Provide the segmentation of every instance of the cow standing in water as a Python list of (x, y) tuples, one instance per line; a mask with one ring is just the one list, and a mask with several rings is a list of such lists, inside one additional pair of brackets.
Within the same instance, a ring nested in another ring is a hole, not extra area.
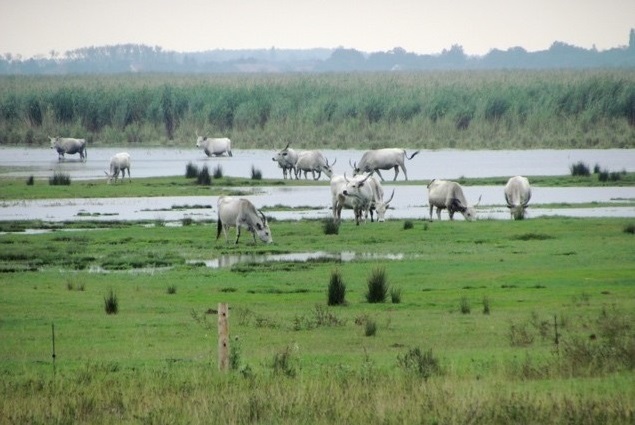
[(130, 155), (125, 152), (121, 152), (123, 153), (118, 153), (112, 156), (110, 162), (109, 171), (105, 171), (109, 184), (114, 179), (116, 184), (120, 171), (122, 175), (122, 180), (125, 178), (126, 170), (128, 171), (129, 182), (131, 182), (130, 167)]
[(256, 242), (256, 234), (264, 243), (273, 243), (272, 236), (266, 218), (262, 212), (256, 209), (254, 205), (248, 200), (243, 198), (236, 198), (229, 196), (222, 196), (218, 198), (217, 208), (218, 207), (217, 235), (216, 239), (218, 239), (222, 230), (228, 243), (228, 231), (230, 227), (236, 227), (237, 233), (235, 244), (237, 244), (241, 233), (241, 227), (248, 229), (252, 234), (255, 245)]
[(352, 164), (354, 171), (353, 175), (376, 172), (382, 181), (385, 181), (379, 170), (385, 170), (394, 169), (395, 173), (393, 182), (397, 177), (401, 167), (407, 182), (408, 178), (405, 163), (405, 159), (411, 160), (420, 151), (415, 151), (409, 158), (404, 149), (392, 148), (386, 148), (384, 149), (371, 150), (364, 153), (359, 163)]
[(292, 179), (294, 175), (298, 180), (298, 175), (296, 172), (296, 164), (299, 156), (299, 152), (289, 147), (290, 143), (288, 143), (286, 147), (275, 154), (272, 158), (273, 161), (278, 163), (279, 167), (282, 168), (283, 174), (283, 178), (287, 180), (287, 174), (289, 175), (289, 179)]
[(434, 207), (436, 207), (437, 217), (441, 221), (441, 209), (447, 209), (449, 214), (450, 220), (453, 220), (454, 212), (460, 212), (466, 220), (471, 221), (476, 217), (476, 212), (475, 208), (480, 202), (480, 197), (476, 205), (469, 207), (460, 185), (456, 182), (443, 180), (432, 180), (427, 187), (428, 191), (430, 214), (430, 220), (432, 220), (432, 214)]
[(86, 161), (87, 157), (86, 140), (84, 139), (69, 138), (55, 137), (49, 137), (50, 141), (50, 148), (55, 149), (58, 153), (58, 161), (61, 161), (65, 159), (64, 155), (67, 154), (71, 155), (79, 153), (81, 161)]
[(197, 140), (196, 147), (202, 148), (208, 157), (216, 156), (220, 156), (226, 153), (230, 157), (232, 157), (231, 144), (231, 140), (228, 138), (210, 138), (197, 135)]

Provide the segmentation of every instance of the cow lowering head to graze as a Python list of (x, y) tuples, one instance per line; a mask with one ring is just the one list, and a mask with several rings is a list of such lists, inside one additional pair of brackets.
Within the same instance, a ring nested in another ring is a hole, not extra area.
[(247, 199), (227, 196), (220, 196), (217, 205), (218, 206), (217, 239), (218, 239), (222, 230), (224, 234), (227, 243), (228, 241), (228, 231), (230, 227), (236, 227), (237, 233), (235, 244), (238, 244), (242, 226), (252, 233), (254, 244), (256, 243), (256, 234), (264, 243), (272, 243), (273, 239), (265, 216), (261, 211), (256, 209), (254, 205)]
[(115, 184), (121, 171), (122, 182), (125, 178), (126, 170), (128, 171), (129, 182), (131, 182), (130, 167), (130, 156), (127, 152), (123, 152), (115, 154), (111, 157), (109, 165), (109, 171), (104, 171), (108, 179), (108, 183), (111, 183), (114, 178)]
[(341, 210), (344, 208), (353, 209), (357, 226), (362, 220), (366, 221), (369, 211), (374, 199), (373, 187), (369, 182), (370, 174), (356, 176), (350, 179), (343, 175), (332, 176), (330, 182), (332, 198), (333, 217), (335, 221), (341, 220)]
[(312, 172), (313, 180), (318, 180), (321, 176), (322, 171), (329, 178), (333, 175), (332, 166), (335, 164), (336, 160), (330, 164), (320, 151), (314, 150), (304, 151), (299, 153), (295, 164), (296, 172), (296, 179), (298, 179), (303, 171), (306, 180), (307, 178), (307, 172)]
[(369, 209), (370, 216), (372, 222), (374, 221), (373, 212), (377, 212), (377, 222), (385, 222), (385, 214), (394, 196), (395, 191), (393, 190), (390, 198), (386, 201), (383, 200), (384, 194), (383, 188), (378, 179), (373, 175), (367, 182), (370, 184), (373, 191), (373, 200)]
[(456, 182), (443, 180), (432, 180), (428, 186), (427, 185), (430, 213), (430, 220), (432, 220), (433, 207), (437, 208), (436, 212), (439, 220), (441, 219), (441, 209), (447, 209), (449, 214), (450, 220), (453, 220), (454, 212), (460, 212), (466, 220), (471, 221), (476, 217), (476, 212), (475, 208), (480, 202), (480, 197), (476, 205), (469, 207), (460, 185)]
[(420, 151), (415, 151), (409, 158), (404, 149), (392, 148), (386, 148), (384, 149), (371, 150), (364, 153), (359, 163), (351, 164), (354, 170), (354, 175), (376, 172), (382, 181), (384, 180), (379, 170), (388, 170), (394, 167), (395, 173), (393, 181), (397, 178), (400, 168), (402, 169), (406, 180), (408, 180), (407, 171), (405, 165), (405, 159), (411, 160)]
[(298, 152), (291, 148), (289, 148), (290, 143), (288, 143), (286, 147), (275, 154), (272, 160), (278, 163), (279, 167), (282, 168), (283, 174), (283, 178), (286, 179), (288, 172), (289, 179), (293, 178), (292, 176), (298, 177), (296, 173), (296, 163), (298, 159)]
[(522, 176), (516, 176), (509, 179), (504, 189), (504, 193), (507, 205), (510, 210), (511, 217), (516, 220), (520, 220), (525, 218), (526, 210), (528, 203), (531, 198), (531, 188), (528, 179)]
[(87, 157), (86, 139), (65, 138), (59, 137), (49, 137), (50, 141), (50, 148), (55, 149), (58, 153), (58, 160), (61, 161), (65, 159), (64, 155), (67, 154), (71, 155), (79, 153), (81, 161), (85, 161)]
[(226, 152), (229, 157), (232, 157), (231, 144), (231, 140), (228, 138), (211, 138), (204, 136), (200, 136), (199, 137), (197, 133), (197, 137), (196, 148), (202, 148), (208, 157), (224, 155)]

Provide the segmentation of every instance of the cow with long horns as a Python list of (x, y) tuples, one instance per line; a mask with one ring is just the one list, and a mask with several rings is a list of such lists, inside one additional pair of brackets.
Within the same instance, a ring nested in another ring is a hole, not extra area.
[(526, 209), (531, 198), (531, 188), (528, 179), (522, 176), (516, 176), (509, 179), (504, 189), (505, 200), (510, 211), (511, 217), (515, 220), (520, 220), (525, 218), (526, 213)]
[(465, 196), (461, 187), (458, 183), (453, 181), (439, 180), (434, 179), (427, 185), (430, 214), (430, 220), (432, 220), (432, 212), (436, 206), (437, 217), (441, 221), (441, 210), (447, 209), (449, 214), (450, 220), (453, 220), (455, 212), (460, 212), (466, 220), (471, 221), (476, 217), (476, 212), (475, 208), (480, 202), (481, 196), (475, 206), (469, 206)]
[(376, 172), (382, 181), (385, 181), (379, 170), (385, 170), (394, 169), (395, 173), (393, 181), (398, 177), (400, 167), (403, 172), (406, 180), (408, 180), (407, 171), (405, 165), (405, 159), (411, 160), (420, 151), (416, 151), (409, 157), (404, 149), (392, 148), (386, 148), (384, 149), (371, 150), (364, 153), (359, 163), (350, 164), (354, 170), (353, 175)]
[(217, 233), (216, 240), (220, 237), (221, 230), (224, 234), (227, 243), (228, 241), (228, 231), (230, 227), (236, 227), (237, 233), (235, 244), (237, 244), (241, 233), (241, 227), (245, 228), (252, 233), (254, 244), (256, 243), (256, 234), (261, 241), (272, 244), (273, 240), (265, 215), (261, 210), (257, 210), (253, 204), (248, 200), (243, 198), (236, 198), (229, 196), (222, 196), (218, 198), (217, 206), (218, 210)]

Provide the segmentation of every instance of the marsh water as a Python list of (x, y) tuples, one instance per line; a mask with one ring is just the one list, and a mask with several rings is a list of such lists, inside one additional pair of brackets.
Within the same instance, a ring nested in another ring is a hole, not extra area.
[[(406, 164), (409, 180), (422, 180), (422, 185), (394, 186), (390, 183), (395, 173), (391, 170), (384, 171), (386, 197), (395, 189), (395, 194), (386, 219), (420, 219), (429, 217), (425, 182), (434, 178), (478, 177), (524, 175), (567, 175), (571, 164), (581, 161), (592, 167), (596, 164), (611, 171), (635, 171), (635, 150), (607, 150), (458, 151), (454, 150), (422, 151)], [(213, 169), (219, 165), (226, 176), (249, 178), (252, 166), (260, 170), (265, 178), (282, 178), (282, 172), (272, 160), (274, 150), (234, 150), (233, 157), (207, 158), (204, 153), (196, 149), (157, 148), (147, 149), (90, 148), (87, 162), (78, 161), (77, 155), (58, 162), (57, 153), (47, 148), (0, 148), (0, 176), (47, 178), (57, 171), (62, 171), (75, 179), (102, 179), (105, 185), (104, 172), (113, 153), (125, 150), (132, 155), (131, 178), (183, 175), (188, 162)], [(197, 197), (108, 198), (0, 201), (0, 220), (33, 220), (56, 221), (79, 220), (156, 220), (171, 222), (189, 218), (196, 220), (215, 220), (217, 196)], [(553, 215), (580, 217), (635, 217), (635, 187), (602, 187), (550, 188), (534, 187), (529, 212), (530, 217)], [(320, 186), (301, 187), (297, 186), (250, 188), (241, 187), (240, 191), (270, 216), (279, 219), (327, 218), (331, 216), (331, 198), (328, 179), (322, 175)], [(469, 203), (475, 203), (482, 197), (477, 209), (479, 217), (493, 219), (510, 219), (505, 205), (501, 186), (469, 186), (464, 188)], [(349, 162), (358, 162), (364, 151), (347, 150), (343, 151), (322, 150), (330, 161), (337, 159), (334, 169), (336, 173), (350, 172)], [(352, 219), (352, 212), (344, 211), (343, 219)], [(580, 205), (594, 202), (601, 203), (597, 206)], [(447, 219), (447, 213), (442, 213), (442, 219)]]

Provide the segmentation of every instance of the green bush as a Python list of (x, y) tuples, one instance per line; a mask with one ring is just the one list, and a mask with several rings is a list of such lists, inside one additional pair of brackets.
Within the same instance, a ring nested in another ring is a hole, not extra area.
[(261, 180), (262, 178), (262, 172), (260, 169), (254, 168), (256, 167), (252, 165), (251, 170), (251, 179), (254, 180)]
[(364, 328), (364, 332), (365, 336), (375, 336), (377, 331), (377, 325), (375, 321), (370, 319), (367, 319), (365, 323)]
[(339, 221), (337, 221), (333, 219), (326, 219), (324, 220), (323, 221), (323, 233), (326, 235), (335, 235), (339, 234), (339, 229), (340, 225)]
[(218, 165), (217, 164), (214, 168), (213, 173), (213, 178), (215, 179), (219, 179), (223, 177), (223, 171), (222, 166)]
[(109, 293), (105, 298), (104, 296), (104, 304), (105, 312), (110, 315), (113, 314), (117, 314), (118, 312), (119, 305), (117, 297), (113, 290), (111, 289)]
[(206, 165), (202, 167), (197, 176), (197, 181), (196, 181), (198, 185), (211, 185), (212, 179), (209, 173), (208, 167)]
[(579, 163), (575, 163), (570, 166), (570, 171), (572, 176), (590, 176), (591, 174), (591, 170), (590, 172), (589, 166), (581, 161), (577, 162)]
[(386, 301), (387, 296), (389, 288), (389, 285), (387, 281), (385, 269), (382, 267), (373, 269), (368, 279), (367, 286), (368, 289), (366, 294), (366, 298), (369, 303), (382, 303)]
[(417, 346), (397, 358), (398, 365), (408, 373), (412, 373), (426, 380), (434, 376), (442, 374), (439, 360), (433, 353), (431, 349), (423, 353)]
[(71, 179), (69, 174), (67, 174), (60, 172), (55, 172), (53, 176), (49, 178), (49, 185), (55, 186), (60, 185), (65, 185), (67, 186), (71, 184)]
[(199, 174), (200, 170), (199, 170), (198, 166), (197, 166), (191, 162), (187, 162), (189, 163), (186, 166), (185, 178), (197, 178)]
[(330, 280), (328, 288), (328, 299), (327, 304), (331, 306), (338, 305), (345, 305), (346, 286), (342, 278), (341, 274), (339, 270), (332, 270)]

